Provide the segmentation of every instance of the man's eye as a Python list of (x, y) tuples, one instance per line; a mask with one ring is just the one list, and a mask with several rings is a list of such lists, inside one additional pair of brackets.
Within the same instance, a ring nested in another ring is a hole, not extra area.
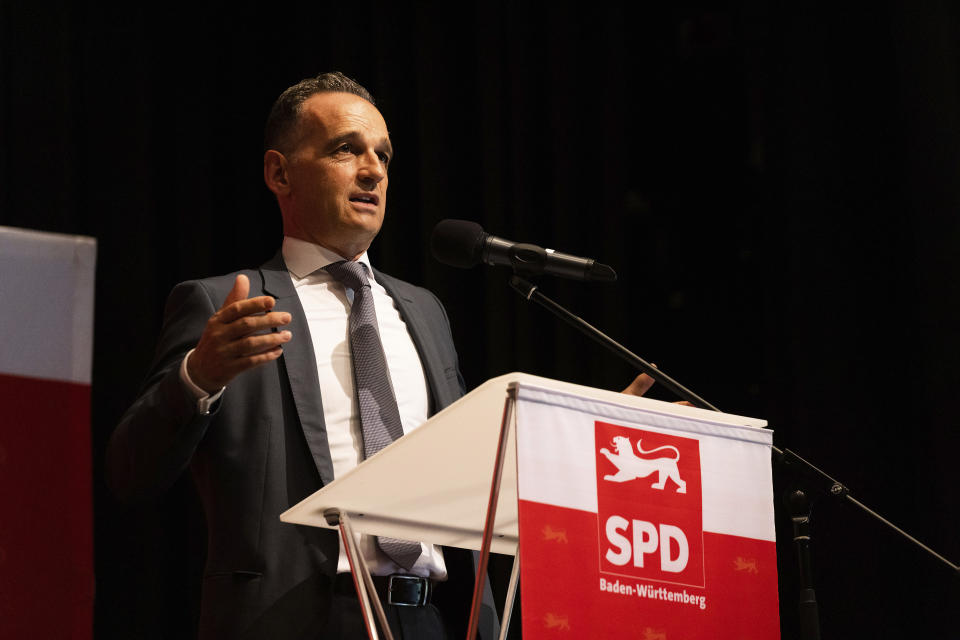
[(341, 145), (337, 148), (338, 153), (339, 152), (346, 153), (350, 153), (352, 150), (352, 145), (349, 143), (345, 143)]
[(378, 156), (381, 162), (385, 165), (389, 163), (390, 161), (390, 156), (383, 152), (379, 152)]

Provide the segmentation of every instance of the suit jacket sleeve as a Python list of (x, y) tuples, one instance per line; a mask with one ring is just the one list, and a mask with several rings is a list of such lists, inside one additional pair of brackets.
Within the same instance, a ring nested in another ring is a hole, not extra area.
[(186, 353), (197, 344), (208, 319), (219, 308), (208, 285), (198, 280), (177, 285), (168, 298), (165, 310), (163, 327), (156, 355), (138, 398), (125, 414), (109, 440), (106, 458), (108, 484), (119, 498), (129, 500), (149, 497), (164, 491), (172, 485), (188, 465), (209, 424), (216, 407), (207, 416), (198, 413), (195, 400), (180, 379), (179, 368)]

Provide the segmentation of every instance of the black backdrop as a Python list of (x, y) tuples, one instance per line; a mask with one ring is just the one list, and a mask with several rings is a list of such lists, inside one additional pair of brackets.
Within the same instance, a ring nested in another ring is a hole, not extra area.
[[(261, 180), (261, 127), (272, 99), (287, 85), (321, 70), (340, 69), (357, 78), (377, 96), (397, 150), (386, 223), (370, 254), (378, 268), (432, 288), (447, 305), (469, 386), (513, 369), (611, 389), (633, 377), (629, 369), (509, 290), (501, 269), (456, 271), (433, 262), (425, 248), (433, 224), (446, 217), (474, 219), (498, 235), (595, 257), (615, 267), (621, 279), (611, 286), (545, 281), (542, 288), (727, 411), (766, 418), (776, 430), (776, 442), (802, 453), (847, 482), (856, 495), (952, 559), (960, 560), (955, 454), (960, 314), (958, 201), (960, 197), (960, 9), (952, 2), (829, 3), (703, 2), (536, 4), (497, 2), (409, 6), (404, 3), (289, 4), (257, 2), (170, 4), (30, 3), (1, 0), (0, 10), (0, 224), (95, 236), (99, 243), (93, 413), (98, 638), (186, 638), (193, 622), (204, 545), (202, 520), (187, 481), (157, 503), (130, 509), (116, 504), (102, 485), (102, 450), (112, 427), (131, 400), (153, 352), (164, 296), (177, 281), (260, 264), (280, 242), (279, 215)], [(948, 571), (854, 510), (823, 499), (815, 507), (814, 565), (825, 637), (949, 637), (960, 589)], [(778, 513), (783, 637), (796, 638), (794, 557), (785, 513)], [(793, 479), (775, 470), (778, 492)]]

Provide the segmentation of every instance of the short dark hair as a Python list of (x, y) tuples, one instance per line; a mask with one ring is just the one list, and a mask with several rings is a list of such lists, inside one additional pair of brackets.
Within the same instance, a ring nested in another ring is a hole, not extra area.
[(264, 151), (272, 149), (287, 153), (298, 124), (302, 105), (308, 98), (319, 93), (330, 92), (340, 92), (353, 94), (375, 105), (375, 101), (367, 89), (351, 78), (338, 71), (319, 74), (315, 77), (305, 79), (286, 89), (274, 102), (266, 122), (264, 136)]

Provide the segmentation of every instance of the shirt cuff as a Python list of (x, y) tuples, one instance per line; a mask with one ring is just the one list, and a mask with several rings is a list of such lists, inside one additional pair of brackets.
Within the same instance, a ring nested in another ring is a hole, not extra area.
[(202, 415), (209, 415), (212, 405), (220, 398), (226, 387), (222, 387), (217, 393), (209, 394), (203, 389), (197, 386), (191, 379), (187, 371), (187, 362), (194, 349), (191, 349), (186, 355), (183, 360), (180, 367), (180, 377), (187, 389), (197, 402), (197, 411)]

